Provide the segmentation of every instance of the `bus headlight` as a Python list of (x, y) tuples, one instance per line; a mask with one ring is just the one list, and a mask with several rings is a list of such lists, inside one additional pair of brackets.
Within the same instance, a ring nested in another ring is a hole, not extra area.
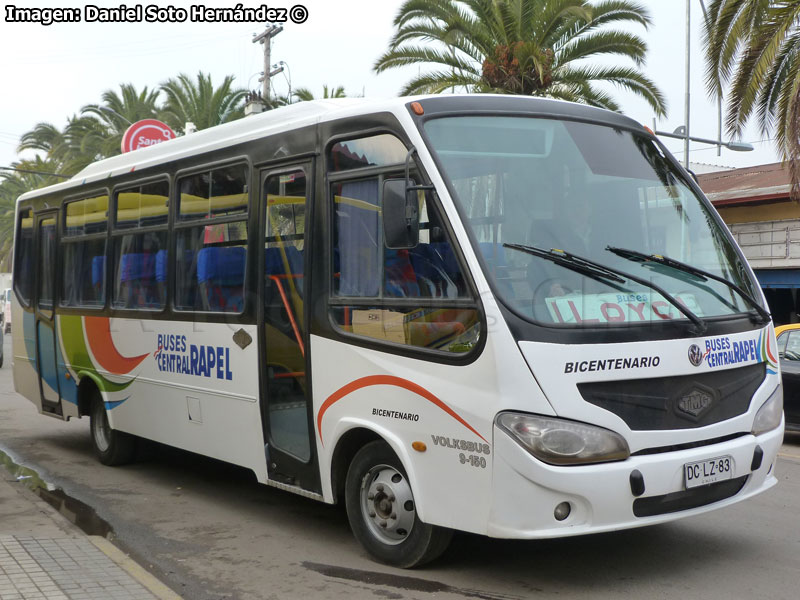
[(783, 412), (783, 397), (782, 384), (779, 384), (770, 397), (758, 411), (754, 420), (752, 431), (753, 435), (759, 435), (777, 428), (781, 423)]
[(555, 465), (574, 465), (622, 460), (628, 459), (630, 452), (627, 443), (619, 434), (604, 428), (578, 422), (555, 418), (510, 412), (498, 414), (496, 419), (497, 425), (507, 432), (524, 448), (540, 461)]

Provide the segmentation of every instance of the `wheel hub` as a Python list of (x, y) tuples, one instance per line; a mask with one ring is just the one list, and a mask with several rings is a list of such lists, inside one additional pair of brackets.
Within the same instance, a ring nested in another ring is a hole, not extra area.
[(103, 405), (99, 402), (94, 409), (94, 417), (91, 422), (95, 443), (100, 451), (104, 452), (108, 450), (110, 446), (111, 431)]
[(364, 519), (371, 531), (381, 542), (392, 545), (399, 544), (407, 538), (413, 526), (416, 514), (411, 489), (405, 476), (392, 466), (380, 465), (371, 469), (363, 478), (361, 497), (361, 507)]

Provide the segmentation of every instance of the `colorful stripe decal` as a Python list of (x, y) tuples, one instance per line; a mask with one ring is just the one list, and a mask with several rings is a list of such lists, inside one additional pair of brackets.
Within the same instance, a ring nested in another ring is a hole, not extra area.
[(110, 319), (106, 317), (84, 317), (84, 326), (88, 342), (93, 355), (100, 367), (115, 375), (123, 375), (128, 373), (138, 366), (150, 353), (132, 357), (124, 357), (117, 350), (113, 342), (110, 330)]
[(321, 425), (325, 412), (336, 402), (353, 392), (363, 388), (378, 385), (389, 385), (403, 388), (419, 395), (437, 406), (467, 428), (485, 442), (489, 442), (451, 408), (440, 399), (424, 388), (408, 380), (388, 375), (374, 375), (358, 379), (342, 387), (327, 398), (320, 408), (317, 417), (317, 424), (320, 441), (324, 447), (321, 431)]
[(127, 397), (123, 399), (118, 401), (108, 401), (104, 402), (105, 408), (109, 411), (115, 408), (123, 403), (130, 398)]
[(778, 370), (778, 362), (774, 355), (771, 342), (775, 338), (771, 328), (767, 328), (766, 332), (762, 331), (759, 335), (759, 339), (758, 343), (760, 347), (760, 360), (767, 363), (766, 367), (768, 374), (777, 374)]
[(66, 367), (71, 371), (74, 382), (80, 381), (85, 374), (90, 373), (94, 376), (96, 381), (102, 392), (111, 393), (122, 391), (129, 387), (133, 379), (125, 383), (115, 383), (108, 380), (99, 373), (95, 367), (86, 344), (83, 327), (83, 318), (75, 315), (65, 315), (58, 318), (59, 328), (59, 336), (67, 361)]

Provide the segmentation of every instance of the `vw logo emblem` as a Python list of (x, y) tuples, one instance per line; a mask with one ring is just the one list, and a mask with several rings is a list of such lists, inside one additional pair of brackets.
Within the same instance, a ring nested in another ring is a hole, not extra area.
[(690, 363), (694, 366), (699, 366), (702, 362), (704, 357), (702, 352), (699, 346), (693, 343), (689, 348), (688, 352), (688, 356)]

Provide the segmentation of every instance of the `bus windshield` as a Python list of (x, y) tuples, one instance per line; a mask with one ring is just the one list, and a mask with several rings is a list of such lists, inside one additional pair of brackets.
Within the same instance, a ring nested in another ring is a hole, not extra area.
[(497, 294), (513, 310), (528, 319), (550, 325), (592, 326), (680, 319), (697, 321), (764, 310), (754, 304), (754, 286), (730, 238), (709, 208), (696, 196), (680, 172), (650, 136), (625, 129), (574, 121), (510, 116), (466, 116), (432, 119), (424, 125), (431, 147), (452, 187), (459, 210), (478, 245)]

